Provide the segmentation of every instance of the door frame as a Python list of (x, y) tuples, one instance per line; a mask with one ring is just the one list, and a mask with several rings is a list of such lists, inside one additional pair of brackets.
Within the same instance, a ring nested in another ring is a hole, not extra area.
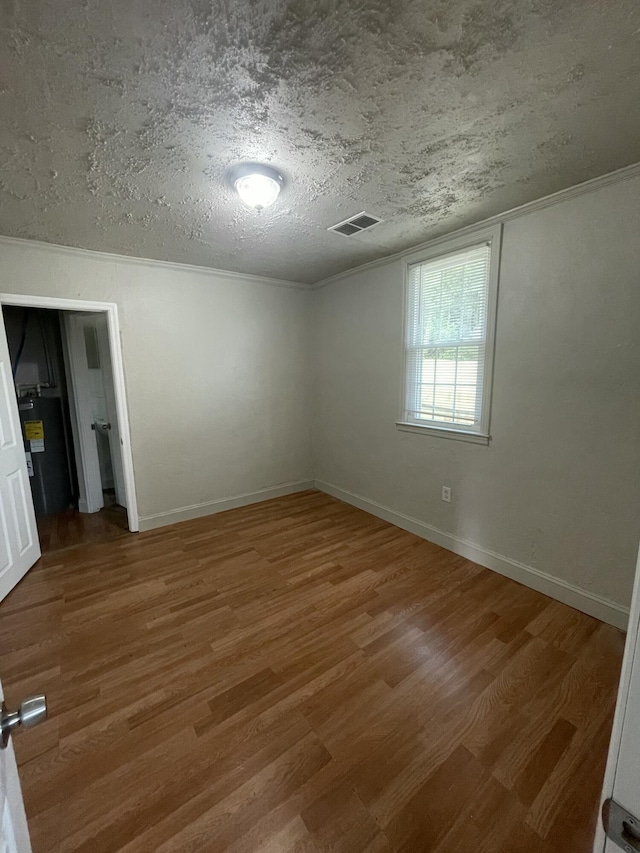
[(636, 566), (629, 619), (616, 705), (607, 761), (602, 788), (600, 807), (593, 847), (593, 853), (603, 853), (607, 840), (602, 821), (602, 806), (605, 800), (613, 796), (618, 762), (620, 757), (623, 730), (632, 679), (636, 677), (640, 662), (635, 660), (640, 630), (640, 549), (639, 551)]
[(129, 531), (134, 532), (139, 531), (139, 520), (129, 422), (126, 389), (117, 303), (69, 299), (58, 297), (41, 296), (5, 293), (0, 293), (0, 305), (51, 309), (64, 311), (106, 313), (107, 320), (116, 408), (120, 432), (125, 491), (127, 499), (127, 512)]

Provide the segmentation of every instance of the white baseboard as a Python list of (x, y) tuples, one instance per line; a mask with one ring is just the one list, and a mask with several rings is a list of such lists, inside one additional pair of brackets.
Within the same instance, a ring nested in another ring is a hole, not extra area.
[(140, 518), (140, 531), (147, 531), (168, 525), (201, 517), (295, 493), (315, 488), (313, 479), (288, 483), (232, 497), (184, 507)]
[(315, 488), (434, 543), (470, 560), (594, 617), (626, 631), (629, 612), (627, 608), (551, 575), (475, 544), (359, 495), (347, 491), (337, 486), (316, 480)]

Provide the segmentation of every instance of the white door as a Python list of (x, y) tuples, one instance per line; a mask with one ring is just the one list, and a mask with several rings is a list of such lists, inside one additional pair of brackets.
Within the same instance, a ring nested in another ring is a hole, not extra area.
[[(631, 815), (631, 820), (639, 819), (624, 826), (625, 834), (621, 846), (605, 836), (601, 818), (599, 822), (594, 845), (594, 853), (620, 853), (620, 850), (631, 851), (640, 850), (640, 558), (639, 554), (620, 684), (602, 796), (603, 802), (611, 798)], [(622, 813), (612, 811), (611, 816), (620, 815), (621, 821), (610, 820), (612, 824), (622, 825), (626, 818)]]
[(40, 557), (40, 548), (31, 492), (28, 479), (26, 460), (12, 374), (10, 359), (3, 320), (0, 324), (0, 601), (6, 596)]
[[(31, 848), (22, 796), (12, 741), (11, 737), (6, 748), (0, 750), (0, 853), (30, 853)], [(3, 701), (3, 690), (0, 682), (0, 705)]]
[(99, 356), (101, 366), (107, 419), (109, 425), (108, 434), (117, 503), (123, 507), (127, 507), (124, 475), (122, 457), (122, 445), (118, 422), (108, 328), (107, 320), (105, 314), (100, 314), (95, 318)]
[(64, 316), (68, 361), (69, 396), (72, 410), (71, 419), (79, 487), (79, 511), (90, 513), (98, 512), (104, 505), (104, 501), (99, 458), (94, 426), (93, 399), (84, 328), (84, 314), (65, 312)]
[[(71, 394), (73, 405), (72, 430), (74, 434), (80, 492), (79, 508), (85, 512), (96, 512), (104, 506), (103, 488), (115, 487), (117, 504), (127, 507), (120, 434), (118, 423), (108, 329), (106, 315), (99, 313), (74, 313), (64, 314), (67, 341)], [(105, 483), (106, 472), (101, 465), (98, 442), (107, 442), (111, 464), (108, 468), (110, 477), (113, 473), (113, 482)]]

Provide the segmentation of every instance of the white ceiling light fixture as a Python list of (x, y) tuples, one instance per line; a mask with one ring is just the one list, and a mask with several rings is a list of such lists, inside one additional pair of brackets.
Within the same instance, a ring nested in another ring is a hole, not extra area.
[(259, 211), (270, 206), (275, 202), (284, 184), (283, 176), (275, 169), (267, 165), (256, 163), (244, 163), (234, 169), (232, 175), (233, 186), (245, 205)]

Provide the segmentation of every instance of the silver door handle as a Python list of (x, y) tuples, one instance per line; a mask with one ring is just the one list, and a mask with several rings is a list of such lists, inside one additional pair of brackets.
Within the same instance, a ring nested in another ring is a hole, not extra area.
[(106, 431), (111, 430), (111, 424), (109, 423), (99, 423), (101, 424), (92, 423), (91, 425), (91, 429), (95, 431), (101, 430), (102, 431)]
[(0, 749), (4, 749), (7, 745), (12, 732), (19, 727), (30, 728), (45, 720), (47, 716), (46, 696), (42, 694), (26, 698), (21, 704), (17, 711), (9, 711), (3, 701), (0, 716)]

